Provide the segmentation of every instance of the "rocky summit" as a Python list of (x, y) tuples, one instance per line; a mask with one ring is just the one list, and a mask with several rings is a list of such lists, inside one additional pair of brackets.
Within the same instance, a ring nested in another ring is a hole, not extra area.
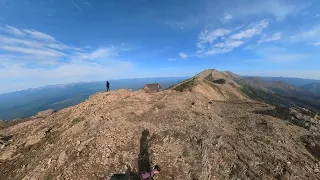
[(17, 179), (31, 180), (46, 179), (69, 179), (80, 180), (109, 179), (113, 174), (124, 173), (130, 168), (132, 172), (148, 171), (151, 166), (158, 164), (161, 168), (160, 174), (155, 175), (154, 179), (172, 180), (249, 179), (320, 179), (320, 154), (319, 117), (304, 109), (295, 108), (287, 111), (261, 102), (252, 100), (240, 90), (242, 86), (234, 81), (229, 72), (222, 73), (209, 70), (170, 89), (154, 93), (147, 93), (142, 90), (134, 91), (125, 89), (108, 92), (101, 92), (93, 95), (87, 100), (77, 105), (58, 111), (50, 110), (29, 118), (11, 121), (0, 121), (0, 179), (6, 180)]

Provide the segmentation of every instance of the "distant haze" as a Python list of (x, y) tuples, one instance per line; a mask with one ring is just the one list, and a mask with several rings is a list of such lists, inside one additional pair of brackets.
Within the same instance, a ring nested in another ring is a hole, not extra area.
[[(39, 88), (29, 89), (10, 93), (0, 94), (0, 119), (9, 120), (17, 118), (27, 117), (35, 115), (37, 112), (48, 109), (52, 109), (59, 110), (79, 103), (86, 99), (91, 95), (97, 92), (104, 91), (106, 83), (105, 81), (100, 81), (96, 82), (88, 82), (74, 83), (62, 85), (57, 85), (47, 86)], [(173, 85), (182, 81), (188, 77), (174, 77), (172, 78), (142, 78), (132, 79), (110, 80), (109, 81), (111, 85), (111, 90), (123, 89), (131, 89), (135, 90), (143, 88), (145, 84), (150, 83), (158, 83), (165, 89)]]

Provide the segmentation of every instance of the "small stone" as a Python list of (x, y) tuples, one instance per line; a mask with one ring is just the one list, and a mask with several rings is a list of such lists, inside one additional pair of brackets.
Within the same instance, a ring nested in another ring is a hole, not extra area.
[(224, 144), (222, 136), (221, 135), (218, 139), (218, 141), (216, 145), (217, 148), (219, 148)]
[(50, 166), (52, 159), (50, 157), (48, 161), (47, 160), (47, 165)]
[(60, 166), (64, 164), (67, 158), (66, 152), (64, 151), (60, 153), (58, 160), (58, 166)]

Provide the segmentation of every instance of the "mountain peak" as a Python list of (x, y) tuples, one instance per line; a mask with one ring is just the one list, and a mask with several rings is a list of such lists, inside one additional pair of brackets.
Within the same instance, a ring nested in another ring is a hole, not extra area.
[[(244, 100), (232, 101), (213, 101), (222, 97), (226, 98), (229, 93), (234, 93), (230, 83), (215, 83), (203, 78), (192, 78), (184, 82), (191, 85), (191, 91), (179, 92), (170, 90), (154, 93), (146, 93), (142, 90), (137, 91), (123, 90), (96, 93), (87, 100), (77, 105), (56, 112), (50, 111), (23, 121), (16, 121), (10, 126), (3, 126), (0, 135), (0, 168), (1, 172), (0, 179), (109, 179), (113, 174), (125, 173), (128, 167), (132, 167), (132, 171), (137, 174), (151, 169), (152, 165), (158, 164), (163, 170), (155, 176), (160, 179), (207, 179), (211, 176), (221, 179), (233, 179), (239, 177), (243, 179), (271, 179), (275, 177), (297, 177), (297, 179), (317, 179), (318, 175), (317, 171), (305, 171), (305, 166), (318, 168), (318, 161), (307, 151), (306, 146), (316, 153), (319, 146), (313, 140), (308, 131), (275, 117), (265, 114), (274, 112), (274, 107), (260, 102)], [(263, 166), (251, 166), (253, 160), (258, 160)], [(230, 170), (236, 164), (237, 171)], [(283, 174), (285, 168), (291, 169)], [(208, 75), (216, 73), (212, 70)], [(292, 163), (288, 166), (288, 158)], [(221, 171), (221, 169), (229, 169), (228, 171)]]
[[(185, 81), (173, 87), (172, 89), (179, 91), (188, 91), (200, 93), (207, 97), (208, 98), (214, 100), (230, 100), (243, 99), (247, 98), (242, 94), (240, 87), (240, 85), (235, 82), (231, 76), (227, 73), (218, 71), (214, 69), (207, 69), (198, 74), (192, 78)], [(232, 76), (236, 76), (238, 75), (234, 75)]]

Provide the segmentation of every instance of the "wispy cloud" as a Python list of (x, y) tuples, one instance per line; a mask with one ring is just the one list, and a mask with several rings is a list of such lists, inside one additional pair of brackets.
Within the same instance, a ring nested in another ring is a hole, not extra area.
[(70, 0), (75, 7), (80, 11), (82, 11), (82, 9), (74, 0)]
[(260, 21), (261, 22), (251, 24), (245, 29), (243, 29), (243, 26), (232, 28), (227, 29), (223, 28), (211, 30), (205, 30), (201, 31), (196, 44), (197, 48), (196, 54), (199, 56), (206, 55), (210, 55), (226, 53), (231, 51), (236, 48), (241, 46), (248, 40), (254, 36), (261, 34), (264, 29), (268, 27), (270, 20), (265, 19)]
[(28, 54), (38, 56), (44, 56), (55, 57), (59, 57), (65, 55), (64, 53), (51, 49), (47, 48), (40, 49), (40, 50), (29, 48), (14, 46), (0, 46), (0, 50), (1, 49), (5, 51), (8, 51), (15, 52), (23, 54)]
[(163, 23), (174, 29), (178, 29), (183, 30), (199, 25), (203, 20), (198, 16), (190, 16), (183, 19), (176, 20), (170, 19), (171, 20), (167, 20)]
[(268, 25), (270, 21), (266, 19), (258, 23), (253, 25), (249, 29), (243, 30), (238, 33), (234, 34), (229, 38), (234, 39), (240, 40), (241, 39), (250, 38), (261, 33), (264, 28), (268, 27)]
[(25, 33), (19, 29), (16, 28), (8, 25), (4, 25), (6, 26), (0, 26), (0, 32), (3, 32), (11, 34), (17, 36), (22, 37), (20, 36), (25, 36)]
[(179, 55), (182, 59), (187, 59), (188, 57), (189, 56), (185, 53), (184, 52), (180, 52)]
[(316, 42), (315, 44), (314, 42), (314, 46), (320, 46), (320, 42)]
[(268, 0), (266, 1), (254, 1), (251, 3), (242, 3), (237, 6), (237, 5), (233, 6), (233, 8), (230, 8), (230, 12), (235, 15), (233, 16), (239, 18), (244, 17), (262, 15), (272, 15), (278, 21), (282, 21), (287, 18), (287, 17), (295, 14), (302, 10), (304, 7), (300, 4), (295, 4), (284, 1), (274, 0)]
[[(0, 36), (0, 50), (4, 52), (1, 54), (11, 58), (12, 62), (20, 64), (21, 63), (28, 64), (29, 60), (33, 58), (32, 63), (46, 64), (50, 64), (58, 62), (65, 58), (68, 53), (84, 52), (79, 48), (69, 46), (58, 41), (52, 36), (42, 32), (31, 29), (23, 29), (10, 26), (6, 25), (1, 27)], [(5, 58), (2, 56), (2, 60)]]
[(225, 53), (232, 51), (233, 49), (240, 46), (245, 43), (243, 41), (235, 40), (226, 40), (225, 42), (219, 43), (214, 45), (214, 47), (206, 52), (205, 55), (211, 55)]
[[(122, 48), (110, 47), (104, 47), (89, 51), (67, 45), (58, 41), (52, 36), (39, 31), (27, 29), (21, 29), (13, 27), (17, 31), (25, 33), (23, 37), (16, 33), (7, 33), (11, 28), (5, 27), (4, 31), (0, 31), (0, 81), (13, 86), (0, 87), (0, 92), (12, 91), (30, 87), (48, 85), (48, 84), (65, 83), (79, 81), (91, 81), (106, 78), (112, 78), (131, 77), (126, 73), (130, 73), (133, 70), (134, 66), (130, 61), (117, 59), (119, 53), (122, 52)], [(118, 75), (125, 71), (126, 71), (125, 76)], [(10, 82), (18, 82), (16, 83), (8, 83)]]
[(307, 29), (303, 31), (299, 31), (294, 34), (295, 35), (290, 36), (290, 38), (291, 42), (296, 43), (301, 42), (305, 42), (307, 44), (312, 44), (316, 43), (320, 41), (320, 25), (316, 25), (316, 26)]
[(76, 53), (73, 57), (73, 59), (78, 60), (106, 60), (106, 58), (109, 58), (114, 57), (118, 55), (118, 53), (116, 49), (111, 47), (112, 48), (100, 48), (91, 52), (88, 53), (84, 52)]
[(39, 41), (38, 39), (34, 39), (31, 37), (26, 35), (26, 38), (7, 36), (9, 35), (1, 35), (0, 33), (0, 44), (12, 45), (21, 46), (31, 47), (36, 48), (40, 48), (45, 47), (60, 50), (71, 49), (79, 51), (83, 51), (81, 49), (69, 46), (57, 41), (48, 42), (46, 41)]
[(320, 14), (317, 14), (316, 17), (320, 17)]
[(258, 46), (256, 48), (250, 49), (261, 58), (258, 59), (263, 61), (276, 63), (285, 64), (291, 63), (295, 61), (301, 61), (310, 58), (309, 55), (302, 53), (297, 52), (293, 52), (289, 50), (286, 48), (281, 48), (277, 46), (266, 46), (262, 47)]
[(169, 61), (175, 61), (177, 59), (173, 58), (168, 58)]
[(232, 15), (228, 13), (225, 13), (222, 19), (220, 20), (224, 23), (226, 23), (232, 19)]
[(32, 37), (32, 38), (40, 40), (53, 41), (55, 41), (55, 37), (54, 39), (53, 37), (49, 35), (35, 30), (23, 29), (23, 31)]
[(207, 47), (207, 46), (212, 44), (213, 42), (219, 38), (221, 38), (230, 33), (231, 33), (231, 30), (226, 29), (222, 28), (221, 29), (209, 30), (204, 30), (200, 32), (200, 36), (199, 34), (197, 45), (196, 43), (198, 49), (197, 53), (203, 53)]
[(259, 41), (259, 43), (270, 42), (272, 42), (277, 41), (281, 39), (281, 33), (279, 32), (275, 33), (274, 34), (270, 36), (266, 36), (266, 35), (262, 37)]

